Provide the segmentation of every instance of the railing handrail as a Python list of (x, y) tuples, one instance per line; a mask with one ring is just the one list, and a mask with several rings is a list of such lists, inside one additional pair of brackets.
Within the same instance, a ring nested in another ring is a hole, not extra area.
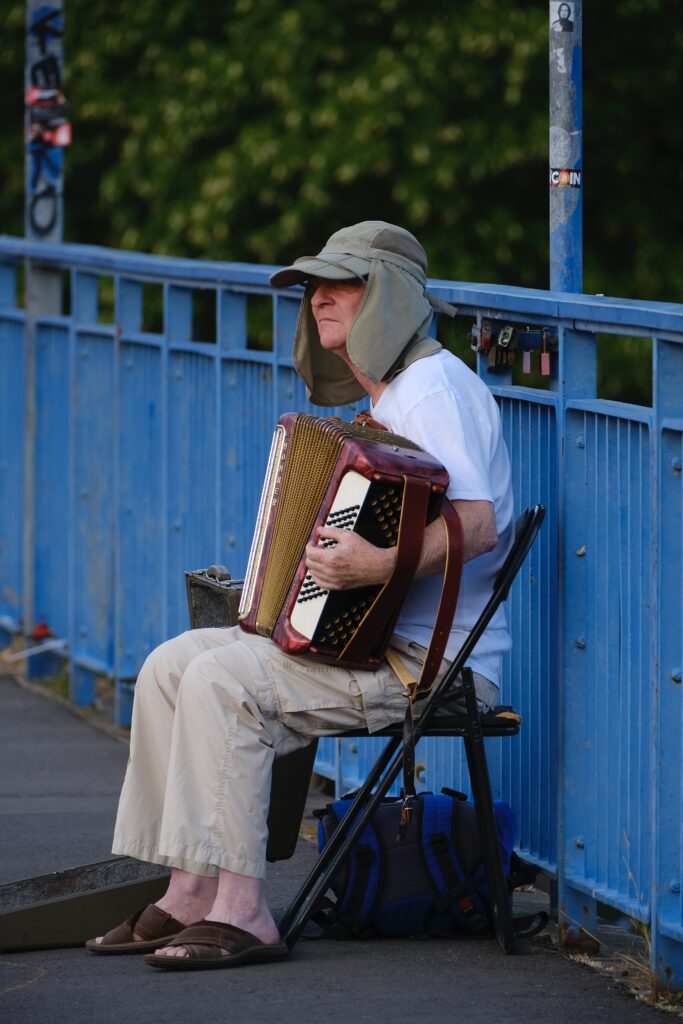
[[(521, 319), (531, 316), (548, 321), (572, 319), (577, 330), (620, 330), (624, 332), (680, 334), (683, 343), (683, 303), (631, 299), (599, 295), (575, 294), (513, 286), (429, 279), (429, 289), (461, 309), (489, 310), (491, 315), (519, 313)], [(247, 287), (270, 290), (268, 279), (278, 266), (235, 262), (214, 262), (133, 252), (91, 245), (34, 242), (11, 236), (0, 236), (0, 260), (32, 259), (46, 266), (63, 266), (88, 272), (108, 273), (146, 279), (165, 279), (192, 287)]]

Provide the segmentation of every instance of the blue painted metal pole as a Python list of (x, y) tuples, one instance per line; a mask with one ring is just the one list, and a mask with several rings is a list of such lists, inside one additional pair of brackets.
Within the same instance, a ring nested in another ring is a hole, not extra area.
[[(550, 289), (564, 292), (581, 292), (583, 286), (582, 229), (582, 0), (549, 3), (549, 211), (550, 233)], [(569, 881), (582, 874), (586, 853), (591, 854), (590, 838), (588, 851), (583, 833), (589, 792), (580, 771), (572, 773), (567, 769), (573, 762), (573, 738), (566, 726), (576, 715), (571, 706), (579, 697), (582, 687), (569, 687), (566, 682), (576, 676), (582, 683), (586, 672), (585, 637), (565, 637), (564, 671), (562, 677), (563, 728), (560, 747), (560, 791), (558, 795), (559, 820), (557, 879), (561, 944), (568, 949), (589, 949), (594, 942), (596, 899)], [(563, 395), (577, 390), (572, 367), (566, 364), (574, 354), (573, 333), (562, 338), (559, 378)], [(574, 518), (581, 501), (570, 500), (568, 488), (564, 493), (565, 529), (574, 529)], [(589, 356), (579, 376), (587, 387), (587, 397), (592, 397), (594, 390), (594, 361)], [(573, 607), (571, 592), (565, 591), (566, 607)], [(571, 561), (567, 565), (568, 575), (577, 569)], [(576, 335), (579, 350), (584, 348)]]
[(549, 5), (549, 55), (550, 87), (549, 165), (550, 290), (581, 292), (583, 288), (582, 219), (582, 0), (569, 3), (552, 1)]

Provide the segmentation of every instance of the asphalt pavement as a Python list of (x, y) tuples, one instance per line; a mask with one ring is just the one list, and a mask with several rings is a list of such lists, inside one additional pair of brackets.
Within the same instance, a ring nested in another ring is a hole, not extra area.
[[(207, 972), (165, 973), (145, 965), (139, 956), (99, 957), (77, 948), (0, 954), (0, 1024), (87, 1024), (228, 1022), (282, 1024), (303, 1021), (327, 1024), (464, 1021), (473, 1024), (655, 1024), (663, 1018), (658, 1010), (635, 999), (626, 983), (559, 953), (551, 930), (507, 957), (492, 940), (437, 940), (299, 941), (288, 961)], [(0, 680), (0, 885), (108, 858), (115, 810), (127, 757), (124, 733), (114, 728), (104, 731), (66, 706), (9, 676)], [(268, 884), (273, 910), (282, 910), (316, 856), (311, 820), (307, 820), (294, 858), (271, 866)], [(519, 897), (538, 905), (544, 895), (532, 892)]]

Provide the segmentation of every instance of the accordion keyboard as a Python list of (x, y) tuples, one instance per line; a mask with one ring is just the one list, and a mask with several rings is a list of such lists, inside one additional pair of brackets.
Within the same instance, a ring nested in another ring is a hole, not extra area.
[[(402, 501), (402, 488), (369, 480), (354, 471), (349, 471), (342, 479), (325, 521), (325, 525), (356, 531), (371, 543), (384, 547), (393, 546), (397, 541)], [(307, 573), (291, 610), (290, 622), (293, 628), (303, 636), (317, 644), (334, 649), (343, 646), (351, 636), (372, 603), (379, 587), (375, 586), (352, 590), (330, 592), (320, 588)], [(334, 541), (327, 539), (318, 542), (325, 546), (334, 546)]]
[[(353, 531), (370, 488), (370, 481), (354, 471), (350, 471), (342, 478), (324, 525)], [(329, 592), (319, 587), (307, 572), (291, 613), (291, 624), (300, 633), (308, 639), (312, 638), (324, 610)], [(336, 545), (333, 540), (327, 539), (320, 542), (323, 546), (328, 547)]]

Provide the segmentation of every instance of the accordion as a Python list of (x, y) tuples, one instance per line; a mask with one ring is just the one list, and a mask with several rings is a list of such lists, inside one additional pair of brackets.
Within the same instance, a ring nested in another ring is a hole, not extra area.
[[(462, 539), (459, 521), (449, 501), (443, 500), (448, 484), (448, 473), (438, 461), (407, 440), (360, 416), (355, 423), (305, 414), (288, 413), (280, 418), (273, 438), (239, 610), (239, 625), (245, 630), (269, 637), (287, 653), (308, 655), (324, 662), (374, 670), (382, 661), (396, 618), (418, 565), (425, 526), (441, 514), (453, 539), (453, 519), (457, 520), (455, 569), (447, 569), (450, 612), (436, 666), (440, 663), (455, 605), (462, 561)], [(328, 591), (317, 586), (306, 569), (305, 546), (322, 525), (354, 530), (375, 546), (397, 546), (396, 567), (387, 583), (348, 590)]]

